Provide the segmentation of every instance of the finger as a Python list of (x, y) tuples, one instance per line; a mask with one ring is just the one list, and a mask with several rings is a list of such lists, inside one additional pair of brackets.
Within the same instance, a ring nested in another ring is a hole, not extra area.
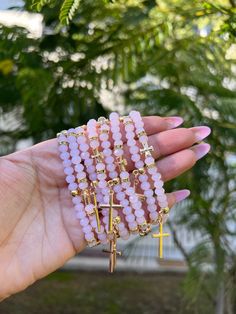
[(186, 189), (182, 189), (184, 190), (180, 190), (169, 193), (166, 193), (167, 197), (168, 203), (169, 208), (173, 207), (175, 204), (180, 202), (187, 198), (190, 194), (190, 191)]
[(168, 181), (180, 175), (186, 171), (193, 167), (197, 160), (201, 159), (204, 156), (208, 153), (210, 149), (210, 145), (206, 143), (202, 143), (192, 147), (173, 154), (166, 157), (160, 160), (156, 163), (158, 169), (161, 174), (164, 181)]
[[(196, 127), (188, 129), (184, 128), (169, 130), (160, 133), (154, 134), (148, 137), (149, 146), (153, 146), (154, 151), (153, 152), (153, 157), (156, 159), (163, 156), (166, 156), (190, 147), (195, 143), (201, 141), (209, 135), (211, 131), (209, 127), (205, 126), (199, 126), (201, 127)], [(126, 158), (128, 163), (128, 167), (129, 171), (132, 171), (134, 167), (134, 163), (131, 159), (127, 145), (125, 145), (124, 148)], [(137, 140), (136, 145), (141, 149), (141, 144)]]
[[(148, 136), (156, 133), (175, 128), (182, 124), (184, 120), (180, 117), (167, 117), (151, 116), (147, 116), (142, 118), (144, 123), (144, 128)], [(126, 134), (125, 128), (123, 123), (120, 123), (120, 130), (122, 135), (122, 139), (123, 143), (126, 143), (127, 141), (125, 134)], [(110, 130), (109, 136), (109, 140), (111, 144), (111, 147), (113, 147), (114, 143), (112, 135)]]

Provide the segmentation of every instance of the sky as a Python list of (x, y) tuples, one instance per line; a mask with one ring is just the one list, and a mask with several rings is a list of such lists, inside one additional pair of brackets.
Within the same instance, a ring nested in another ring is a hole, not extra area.
[(8, 8), (12, 6), (19, 5), (23, 2), (19, 0), (0, 0), (0, 10), (3, 10)]

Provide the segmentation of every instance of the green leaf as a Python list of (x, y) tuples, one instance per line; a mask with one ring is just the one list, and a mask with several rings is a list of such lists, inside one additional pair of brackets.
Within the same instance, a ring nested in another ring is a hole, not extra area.
[(65, 25), (68, 25), (70, 20), (73, 18), (75, 13), (79, 6), (80, 2), (80, 0), (64, 0), (63, 4), (62, 5), (60, 10), (60, 14), (59, 18), (61, 23)]

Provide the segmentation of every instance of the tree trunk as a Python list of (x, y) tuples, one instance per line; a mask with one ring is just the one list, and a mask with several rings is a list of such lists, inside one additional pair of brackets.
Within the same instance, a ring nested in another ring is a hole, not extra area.
[(221, 282), (219, 285), (216, 297), (216, 301), (215, 314), (224, 314), (224, 300), (225, 290), (223, 278)]

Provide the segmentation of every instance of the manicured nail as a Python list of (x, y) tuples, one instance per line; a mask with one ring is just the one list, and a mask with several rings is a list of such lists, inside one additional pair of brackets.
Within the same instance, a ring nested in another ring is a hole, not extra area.
[(203, 143), (196, 145), (191, 148), (194, 152), (196, 155), (198, 161), (200, 159), (208, 153), (210, 149), (210, 145), (206, 143)]
[(190, 129), (194, 132), (195, 136), (197, 142), (202, 140), (208, 136), (211, 132), (211, 129), (209, 127), (205, 126), (201, 126), (197, 127), (194, 127)]
[(181, 117), (176, 116), (174, 117), (167, 117), (166, 119), (169, 129), (171, 129), (177, 127), (183, 123), (183, 118)]
[(185, 199), (190, 195), (190, 191), (186, 189), (182, 190), (181, 190), (174, 192), (174, 194), (176, 202), (177, 203)]

